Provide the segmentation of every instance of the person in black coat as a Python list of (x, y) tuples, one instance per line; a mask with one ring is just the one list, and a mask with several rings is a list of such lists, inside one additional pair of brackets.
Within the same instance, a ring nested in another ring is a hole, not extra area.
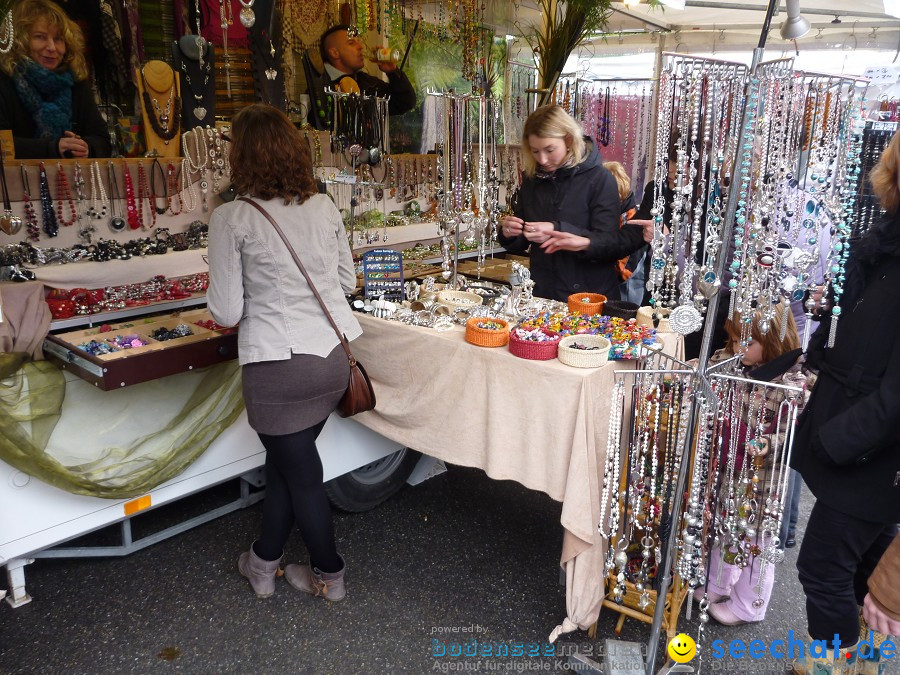
[[(900, 170), (900, 133), (894, 137), (870, 176), (877, 196), (889, 215), (851, 246), (839, 306), (834, 306), (811, 340), (807, 362), (820, 373), (807, 406), (798, 423), (792, 462), (816, 498), (796, 564), (806, 597), (808, 627), (811, 638), (832, 640), (837, 633), (844, 648), (856, 644), (859, 635), (858, 608), (864, 604), (867, 579), (896, 534), (900, 513), (900, 192), (897, 187)], [(831, 321), (838, 319), (834, 347), (825, 349)]]
[(334, 25), (323, 33), (320, 44), (320, 51), (327, 78), (333, 84), (338, 85), (345, 77), (354, 80), (361, 93), (385, 98), (389, 96), (388, 111), (390, 115), (404, 114), (416, 106), (416, 93), (408, 78), (398, 67), (397, 63), (381, 61), (377, 62), (378, 68), (388, 76), (388, 82), (363, 72), (364, 60), (364, 43), (348, 25)]
[(620, 227), (621, 204), (615, 178), (602, 164), (599, 151), (591, 139), (583, 135), (580, 125), (560, 106), (550, 105), (539, 108), (528, 117), (523, 128), (522, 153), (525, 177), (519, 191), (513, 215), (503, 216), (498, 241), (508, 251), (517, 253), (529, 251), (531, 276), (535, 284), (534, 292), (536, 296), (564, 301), (573, 293), (584, 292), (600, 293), (610, 299), (620, 300), (616, 261), (629, 255), (644, 243), (642, 228), (629, 225)]
[(12, 49), (0, 61), (0, 129), (12, 130), (16, 158), (104, 157), (110, 156), (110, 143), (106, 124), (98, 110), (88, 80), (88, 69), (83, 53), (84, 44), (81, 30), (58, 5), (48, 0), (24, 0), (13, 7), (14, 39)]

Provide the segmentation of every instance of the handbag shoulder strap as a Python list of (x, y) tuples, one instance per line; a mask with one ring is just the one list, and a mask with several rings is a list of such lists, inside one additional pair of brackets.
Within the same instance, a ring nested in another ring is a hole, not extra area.
[(283, 231), (278, 224), (267, 211), (265, 208), (255, 201), (247, 197), (240, 197), (239, 200), (248, 203), (257, 209), (272, 225), (282, 240), (313, 293), (323, 310), (327, 319), (337, 335), (346, 354), (350, 362), (351, 366), (355, 365), (355, 359), (350, 350), (349, 344), (344, 335), (338, 327), (326, 305), (296, 252), (286, 237)]

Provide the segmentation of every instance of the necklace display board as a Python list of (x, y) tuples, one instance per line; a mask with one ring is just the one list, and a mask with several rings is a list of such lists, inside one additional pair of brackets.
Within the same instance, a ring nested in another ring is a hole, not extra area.
[(155, 151), (159, 157), (178, 157), (180, 153), (181, 111), (181, 93), (178, 73), (163, 61), (150, 61), (136, 71), (139, 93), (141, 97), (142, 111), (147, 147), (149, 152)]
[(388, 300), (402, 301), (404, 297), (403, 276), (403, 262), (401, 253), (390, 249), (376, 249), (365, 253), (362, 255), (364, 275), (365, 295), (367, 299), (383, 297)]
[(213, 45), (200, 36), (187, 35), (172, 44), (175, 67), (182, 76), (184, 93), (182, 100), (182, 119), (183, 131), (210, 124), (215, 117), (215, 84), (210, 77), (214, 71), (214, 50)]

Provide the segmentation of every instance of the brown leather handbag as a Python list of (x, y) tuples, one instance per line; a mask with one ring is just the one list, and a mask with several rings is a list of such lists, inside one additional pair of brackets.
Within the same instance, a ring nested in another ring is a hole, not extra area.
[(322, 308), (330, 324), (335, 331), (348, 358), (350, 369), (350, 376), (347, 388), (336, 409), (340, 416), (347, 417), (374, 409), (376, 404), (376, 397), (367, 373), (351, 352), (347, 339), (340, 331), (298, 256), (278, 224), (264, 208), (252, 199), (240, 196), (240, 200), (252, 205), (266, 217), (278, 233)]

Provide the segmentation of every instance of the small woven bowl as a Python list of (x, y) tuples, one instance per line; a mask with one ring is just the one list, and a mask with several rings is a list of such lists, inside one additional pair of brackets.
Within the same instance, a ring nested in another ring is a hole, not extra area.
[[(668, 317), (670, 316), (671, 310), (664, 308), (655, 309), (649, 306), (643, 306), (638, 310), (636, 318), (638, 323), (656, 329), (657, 333), (668, 333), (672, 332)], [(657, 325), (655, 325), (653, 318), (655, 312), (657, 316)]]
[(509, 351), (516, 356), (522, 358), (530, 360), (549, 360), (557, 358), (560, 336), (555, 332), (542, 328), (541, 332), (554, 338), (553, 340), (538, 342), (523, 340), (517, 337), (514, 330), (510, 331), (509, 338)]
[(568, 296), (568, 308), (570, 312), (577, 312), (583, 315), (588, 315), (601, 314), (607, 297), (603, 295), (594, 293), (578, 293)]
[(626, 320), (635, 319), (639, 308), (637, 304), (625, 301), (613, 300), (607, 300), (604, 305), (603, 314), (607, 316), (621, 318)]
[(470, 308), (480, 306), (483, 302), (482, 296), (472, 292), (448, 290), (440, 290), (437, 295), (437, 302), (447, 306), (453, 310), (463, 308)]
[[(481, 317), (473, 317), (466, 320), (465, 333), (465, 337), (466, 341), (477, 346), (488, 347), (499, 347), (505, 345), (509, 340), (509, 325), (505, 320), (499, 319), (488, 319)], [(502, 329), (498, 330), (479, 328), (477, 324), (486, 320), (494, 321), (502, 325)]]
[[(574, 367), (587, 368), (600, 367), (608, 362), (608, 356), (611, 345), (610, 341), (602, 335), (584, 334), (577, 334), (561, 338), (558, 349), (558, 358), (563, 363)], [(572, 348), (571, 345), (576, 342), (586, 345), (600, 347), (596, 350), (581, 350)]]

